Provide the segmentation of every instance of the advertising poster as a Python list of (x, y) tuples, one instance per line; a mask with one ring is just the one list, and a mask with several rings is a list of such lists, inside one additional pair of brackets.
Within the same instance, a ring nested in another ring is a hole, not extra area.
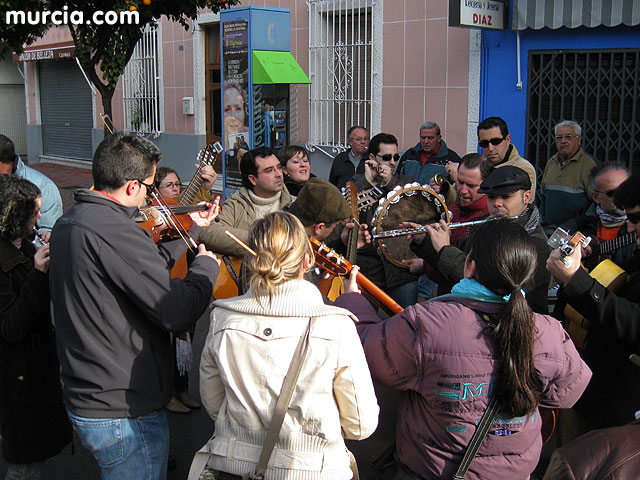
[(223, 23), (223, 132), (224, 148), (227, 153), (225, 165), (225, 180), (226, 196), (230, 195), (241, 188), (241, 178), (239, 168), (238, 154), (250, 148), (249, 123), (249, 103), (248, 90), (249, 86), (248, 31), (248, 20), (236, 20)]

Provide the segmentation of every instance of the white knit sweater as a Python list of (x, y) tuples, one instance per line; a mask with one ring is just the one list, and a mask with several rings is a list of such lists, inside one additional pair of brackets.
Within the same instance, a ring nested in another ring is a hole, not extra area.
[(210, 329), (202, 355), (200, 371), (200, 387), (203, 404), (216, 423), (215, 436), (208, 445), (211, 456), (209, 466), (217, 470), (240, 475), (254, 472), (282, 385), (296, 346), (312, 315), (318, 317), (310, 336), (310, 347), (266, 474), (268, 480), (300, 479), (305, 480), (346, 480), (352, 477), (343, 437), (362, 440), (372, 434), (377, 425), (378, 407), (365, 357), (350, 313), (343, 309), (323, 304), (321, 295), (315, 286), (304, 280), (293, 280), (278, 287), (270, 305), (266, 296), (257, 301), (251, 290), (242, 296), (215, 302)]

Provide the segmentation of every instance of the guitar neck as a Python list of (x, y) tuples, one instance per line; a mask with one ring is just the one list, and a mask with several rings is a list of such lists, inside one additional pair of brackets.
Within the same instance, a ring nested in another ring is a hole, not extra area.
[(180, 203), (183, 205), (190, 205), (193, 201), (201, 187), (203, 182), (203, 179), (199, 168), (180, 198)]
[(633, 243), (637, 240), (637, 234), (633, 232), (615, 238), (611, 240), (600, 243), (599, 247), (599, 251), (601, 255), (608, 254), (617, 250)]
[(366, 296), (371, 300), (379, 307), (386, 311), (388, 314), (393, 315), (403, 312), (405, 310), (399, 304), (377, 286), (370, 280), (362, 274), (358, 273), (356, 281), (362, 292)]

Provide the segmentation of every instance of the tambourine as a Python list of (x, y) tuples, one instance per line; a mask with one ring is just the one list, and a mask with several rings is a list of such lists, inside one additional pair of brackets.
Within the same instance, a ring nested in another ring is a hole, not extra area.
[[(442, 219), (450, 223), (450, 213), (443, 198), (426, 185), (415, 182), (410, 184), (395, 187), (386, 197), (379, 200), (379, 205), (376, 210), (372, 222), (374, 226), (373, 234), (379, 234), (389, 230), (397, 229), (401, 222), (414, 222), (422, 225), (430, 223), (437, 223)], [(375, 240), (380, 253), (393, 264), (403, 268), (409, 268), (401, 261), (417, 257), (410, 249), (410, 240), (405, 236), (403, 237), (388, 238)]]

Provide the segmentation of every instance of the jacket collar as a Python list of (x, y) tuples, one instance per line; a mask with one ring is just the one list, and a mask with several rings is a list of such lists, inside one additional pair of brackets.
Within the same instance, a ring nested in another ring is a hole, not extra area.
[(138, 215), (139, 211), (138, 207), (132, 206), (134, 207), (127, 206), (115, 201), (103, 194), (93, 190), (87, 189), (79, 189), (74, 192), (74, 198), (77, 202), (84, 203), (91, 203), (104, 205), (113, 209), (125, 215), (129, 218), (133, 218)]
[(357, 320), (349, 311), (341, 308), (324, 304), (321, 293), (316, 286), (305, 280), (295, 279), (276, 287), (271, 303), (267, 294), (260, 294), (256, 300), (255, 292), (252, 286), (244, 295), (227, 299), (214, 301), (214, 306), (237, 312), (258, 315), (284, 317), (305, 317), (335, 315), (348, 315)]
[(24, 239), (22, 241), (21, 249), (17, 249), (10, 241), (0, 238), (0, 270), (7, 272), (19, 264), (28, 262), (30, 257), (26, 256), (34, 253), (35, 247), (28, 240)]

